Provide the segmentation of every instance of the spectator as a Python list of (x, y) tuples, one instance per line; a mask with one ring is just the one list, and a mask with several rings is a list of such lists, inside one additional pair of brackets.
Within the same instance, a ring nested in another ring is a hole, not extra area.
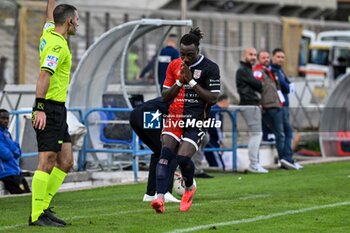
[(259, 163), (258, 158), (259, 149), (262, 138), (261, 115), (260, 103), (261, 95), (263, 88), (262, 83), (254, 77), (252, 69), (252, 65), (254, 65), (256, 61), (257, 53), (255, 48), (245, 48), (242, 54), (242, 59), (240, 63), (240, 67), (236, 73), (236, 83), (238, 92), (240, 96), (240, 105), (247, 107), (241, 108), (241, 112), (245, 120), (248, 127), (249, 133), (248, 153), (250, 162), (248, 169), (248, 171), (255, 173), (268, 173), (268, 170), (264, 169)]
[[(206, 147), (207, 148), (216, 148), (225, 147), (224, 143), (223, 130), (223, 116), (221, 112), (219, 112), (220, 110), (228, 108), (230, 104), (230, 100), (228, 96), (225, 94), (223, 94), (218, 97), (218, 101), (216, 105), (212, 106), (212, 109), (210, 113), (210, 118), (214, 118), (217, 120), (222, 122), (221, 127), (222, 128), (209, 128), (208, 132), (210, 137), (209, 142)], [(214, 167), (221, 167), (224, 171), (225, 169), (225, 165), (222, 158), (222, 153), (220, 152), (205, 152), (205, 156), (208, 162), (209, 166)]]
[(278, 79), (273, 74), (269, 68), (270, 64), (270, 57), (268, 51), (261, 51), (258, 55), (258, 60), (259, 64), (254, 67), (254, 76), (263, 83), (263, 89), (261, 102), (263, 109), (263, 121), (270, 127), (272, 131), (275, 135), (276, 141), (276, 146), (278, 154), (282, 167), (289, 169), (296, 169), (294, 162), (288, 154), (289, 148), (287, 148), (286, 139), (283, 123), (283, 112), (281, 108), (283, 105), (284, 99), (280, 89), (280, 84)]
[[(272, 58), (271, 70), (280, 83), (281, 89), (284, 99), (282, 110), (283, 116), (283, 127), (285, 135), (285, 139), (284, 154), (287, 158), (286, 161), (294, 162), (294, 166), (298, 169), (302, 169), (303, 167), (292, 159), (293, 152), (292, 148), (293, 136), (293, 129), (290, 123), (289, 115), (289, 96), (288, 98), (289, 93), (295, 92), (295, 88), (293, 83), (291, 83), (282, 68), (283, 62), (284, 64), (285, 54), (283, 50), (279, 48), (273, 49)], [(287, 165), (291, 167), (291, 164)]]
[[(166, 76), (166, 71), (168, 66), (171, 61), (179, 57), (179, 51), (176, 49), (177, 45), (177, 35), (175, 34), (170, 34), (167, 39), (166, 41), (166, 45), (161, 51), (158, 58), (158, 81), (160, 86), (162, 87)], [(142, 71), (140, 76), (143, 77), (153, 69), (154, 69), (155, 64), (156, 54), (152, 59)]]
[(19, 166), (19, 159), (21, 156), (21, 151), (20, 147), (18, 143), (14, 142), (8, 129), (9, 117), (9, 112), (4, 109), (0, 109), (0, 180), (3, 181), (6, 190), (12, 194), (16, 194), (29, 193), (30, 191), (28, 184), (24, 177), (22, 176), (20, 167)]

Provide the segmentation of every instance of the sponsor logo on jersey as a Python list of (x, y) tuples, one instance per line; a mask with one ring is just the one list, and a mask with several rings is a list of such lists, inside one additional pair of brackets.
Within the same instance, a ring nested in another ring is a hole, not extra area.
[(44, 51), (43, 50), (46, 44), (46, 40), (44, 39), (42, 39), (40, 46), (40, 51)]
[(51, 69), (55, 69), (57, 66), (59, 60), (58, 57), (52, 55), (48, 55), (45, 62), (45, 66), (51, 68)]
[(193, 73), (194, 80), (195, 79), (199, 79), (201, 75), (202, 71), (197, 69), (195, 69)]
[(58, 45), (57, 45), (53, 47), (52, 51), (56, 53), (59, 53), (62, 47)]

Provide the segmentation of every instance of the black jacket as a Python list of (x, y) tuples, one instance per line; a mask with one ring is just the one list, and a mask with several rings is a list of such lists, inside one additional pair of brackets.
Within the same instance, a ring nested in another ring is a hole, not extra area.
[(259, 105), (260, 103), (261, 95), (258, 93), (262, 93), (262, 89), (263, 87), (261, 81), (258, 80), (254, 77), (252, 69), (252, 65), (249, 63), (245, 63), (241, 61), (240, 64), (240, 68), (237, 70), (236, 75), (236, 84), (238, 92), (240, 96), (240, 105)]

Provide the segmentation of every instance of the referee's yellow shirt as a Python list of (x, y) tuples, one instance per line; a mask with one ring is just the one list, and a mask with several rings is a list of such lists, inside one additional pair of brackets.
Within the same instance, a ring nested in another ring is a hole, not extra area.
[(55, 26), (54, 22), (47, 22), (43, 29), (43, 33), (40, 39), (39, 49), (40, 57), (40, 70), (45, 70), (51, 74), (50, 83), (46, 96), (46, 100), (51, 100), (59, 102), (66, 102), (67, 91), (70, 79), (70, 74), (72, 63), (72, 57), (68, 45), (67, 40), (63, 36), (58, 33), (54, 32)]

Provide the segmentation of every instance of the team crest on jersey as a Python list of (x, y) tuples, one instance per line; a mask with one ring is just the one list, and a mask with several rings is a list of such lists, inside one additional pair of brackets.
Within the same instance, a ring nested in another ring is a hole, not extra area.
[(45, 66), (51, 68), (51, 69), (55, 69), (58, 63), (58, 59), (59, 61), (58, 57), (50, 55), (48, 55), (45, 62)]
[(201, 75), (201, 72), (203, 71), (195, 69), (193, 73), (194, 80), (195, 79), (199, 79)]

